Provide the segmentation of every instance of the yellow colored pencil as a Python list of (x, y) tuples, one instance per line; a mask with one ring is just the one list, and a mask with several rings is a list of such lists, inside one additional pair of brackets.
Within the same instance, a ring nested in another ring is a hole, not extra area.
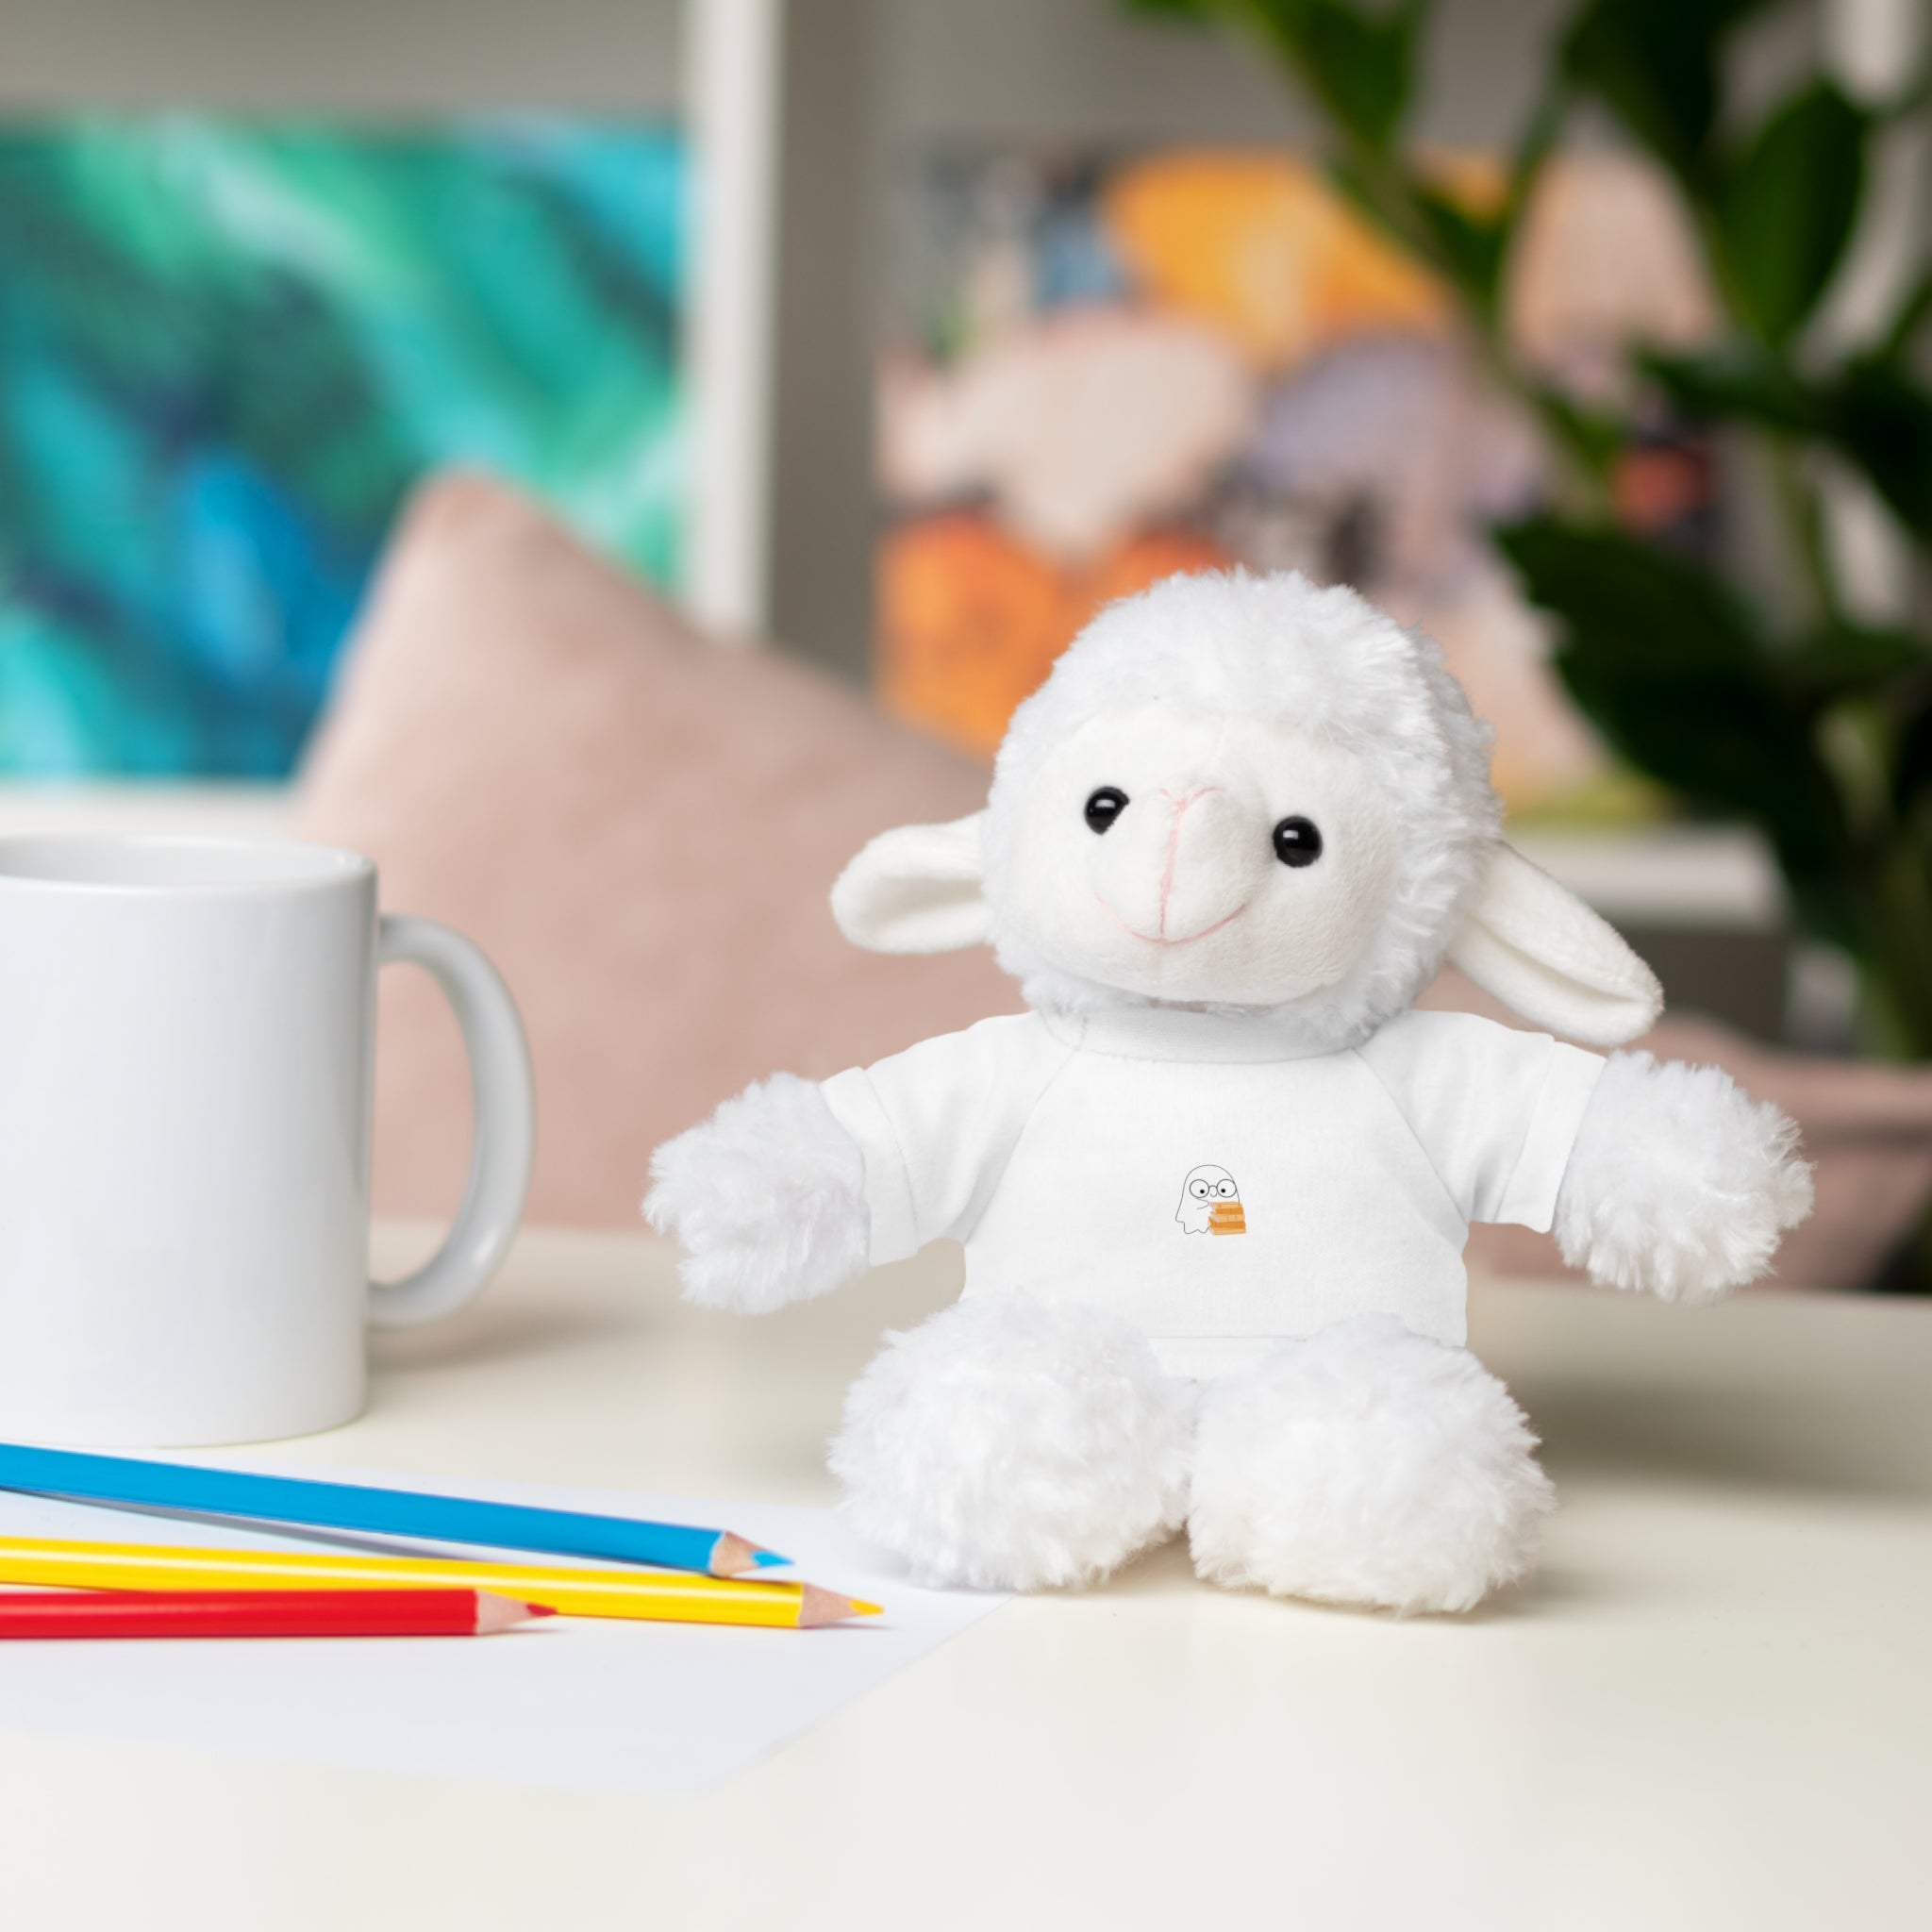
[(781, 1627), (810, 1627), (878, 1613), (880, 1607), (802, 1582), (767, 1582), (672, 1572), (531, 1566), (513, 1563), (0, 1538), (0, 1583), (111, 1590), (312, 1589), (395, 1589), (401, 1587), (458, 1587), (491, 1591), (574, 1616)]

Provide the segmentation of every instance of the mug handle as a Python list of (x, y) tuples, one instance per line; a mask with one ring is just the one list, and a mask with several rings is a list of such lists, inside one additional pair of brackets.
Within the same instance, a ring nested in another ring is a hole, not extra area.
[(473, 942), (447, 927), (423, 918), (386, 916), (379, 921), (376, 967), (406, 960), (422, 966), (433, 976), (452, 1005), (468, 1054), (474, 1095), (473, 1147), (464, 1192), (447, 1239), (425, 1265), (397, 1282), (370, 1285), (370, 1319), (378, 1327), (409, 1327), (434, 1321), (469, 1302), (499, 1270), (516, 1232), (528, 1191), (534, 1146), (533, 1078), (525, 1036), (509, 990), (491, 961)]

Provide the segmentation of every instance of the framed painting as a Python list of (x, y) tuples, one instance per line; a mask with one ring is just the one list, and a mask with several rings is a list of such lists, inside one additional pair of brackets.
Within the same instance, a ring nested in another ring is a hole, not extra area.
[(591, 540), (671, 589), (678, 584), (685, 544), (685, 391), (678, 347), (685, 280), (685, 142), (662, 122), (548, 116), (374, 124), (158, 114), (12, 121), (0, 133), (0, 775), (275, 777), (291, 769), (318, 713), (390, 519), (417, 478), (443, 464), (484, 465), (533, 491)]

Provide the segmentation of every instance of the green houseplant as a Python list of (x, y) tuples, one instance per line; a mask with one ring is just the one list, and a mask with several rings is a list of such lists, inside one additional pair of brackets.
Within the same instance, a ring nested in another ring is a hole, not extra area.
[[(1698, 809), (1757, 825), (1777, 856), (1799, 927), (1856, 963), (1865, 1043), (1894, 1058), (1932, 1058), (1932, 629), (1918, 622), (1862, 622), (1849, 605), (1824, 526), (1830, 475), (1860, 477), (1910, 543), (1921, 573), (1932, 556), (1932, 391), (1914, 358), (1932, 315), (1932, 268), (1924, 263), (1879, 327), (1857, 342), (1827, 341), (1815, 323), (1862, 213), (1873, 148), (1892, 125), (1926, 112), (1929, 76), (1904, 77), (1889, 101), (1859, 102), (1825, 75), (1811, 75), (1766, 111), (1745, 117), (1726, 82), (1732, 42), (1772, 0), (1583, 0), (1557, 35), (1540, 94), (1511, 154), (1507, 191), (1492, 208), (1476, 209), (1444, 192), (1409, 138), (1429, 0), (1370, 8), (1341, 0), (1125, 0), (1132, 11), (1230, 29), (1258, 44), (1316, 114), (1335, 182), (1368, 216), (1429, 266), (1452, 292), (1465, 334), (1492, 379), (1534, 417), (1559, 461), (1560, 482), (1545, 510), (1494, 532), (1533, 601), (1557, 620), (1557, 668), (1581, 708), (1626, 759)], [(1760, 471), (1786, 566), (1775, 592), (1618, 525), (1609, 486), (1632, 423), (1556, 391), (1514, 353), (1503, 324), (1511, 250), (1548, 156), (1580, 108), (1607, 114), (1670, 174), (1690, 212), (1724, 319), (1721, 341), (1693, 357), (1637, 353), (1642, 385), (1730, 439)]]

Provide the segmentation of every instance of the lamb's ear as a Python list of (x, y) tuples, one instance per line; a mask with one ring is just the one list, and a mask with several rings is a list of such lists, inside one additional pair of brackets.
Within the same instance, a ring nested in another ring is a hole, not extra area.
[(856, 944), (873, 951), (901, 954), (941, 953), (991, 941), (991, 917), (981, 891), (983, 812), (949, 824), (903, 826), (874, 838), (847, 866), (831, 890), (831, 908), (841, 932)]
[(1478, 985), (1535, 1024), (1594, 1046), (1616, 1046), (1636, 1038), (1653, 1025), (1662, 1008), (1662, 991), (1654, 974), (1607, 923), (1549, 875), (1507, 845), (1500, 846), (1464, 926), (1448, 949), (1447, 959)]

